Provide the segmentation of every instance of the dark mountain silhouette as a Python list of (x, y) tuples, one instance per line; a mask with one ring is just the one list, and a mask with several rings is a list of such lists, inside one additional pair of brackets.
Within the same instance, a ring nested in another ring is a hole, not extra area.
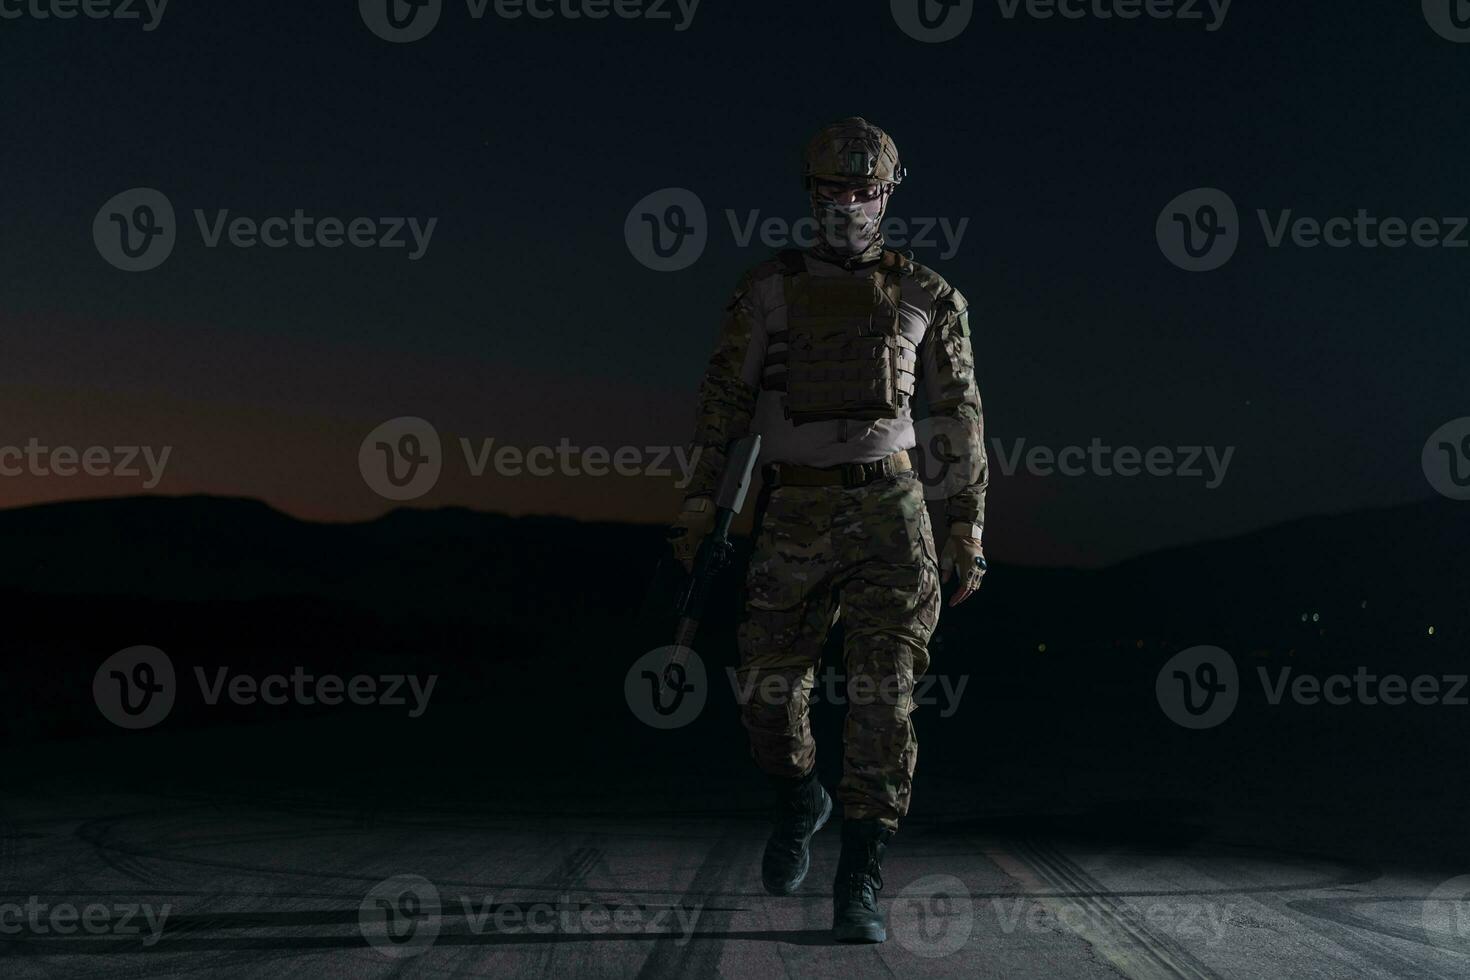
[(394, 511), (377, 520), (360, 523), (303, 522), (248, 498), (191, 497), (142, 497), (59, 503), (0, 511), (0, 534), (7, 546), (0, 564), (0, 587), (37, 593), (130, 596), (176, 600), (248, 600), (284, 596), (312, 597), (361, 605), (390, 620), (406, 611), (468, 619), (522, 607), (569, 567), (577, 549), (616, 559), (623, 572), (600, 579), (596, 590), (564, 592), (563, 599), (618, 600), (631, 582), (625, 569), (638, 561), (653, 569), (648, 530), (629, 525), (581, 524), (565, 518), (514, 518), (456, 508)]
[[(405, 508), (364, 524), (320, 524), (297, 520), (249, 499), (149, 497), (50, 504), (0, 512), (0, 609), (8, 626), (0, 727), (20, 752), (14, 778), (160, 784), (172, 791), (358, 800), (371, 807), (454, 798), (478, 806), (604, 807), (761, 805), (724, 670), (734, 664), (741, 566), (728, 571), (696, 645), (711, 674), (709, 706), (689, 728), (661, 733), (636, 721), (623, 696), (625, 674), (638, 655), (670, 641), (673, 571), (658, 527)], [(1434, 501), (1361, 513), (1308, 518), (1234, 538), (1170, 550), (1095, 571), (995, 566), (976, 600), (944, 615), (931, 647), (931, 675), (964, 689), (963, 699), (916, 712), (922, 748), (916, 796), (920, 817), (985, 812), (1067, 813), (1084, 804), (1189, 821), (1190, 832), (1268, 847), (1342, 848), (1389, 857), (1470, 857), (1457, 834), (1466, 708), (1268, 705), (1254, 680), (1257, 671), (1464, 674), (1470, 622), (1470, 506)], [(226, 669), (232, 674), (434, 674), (433, 710), (417, 720), (381, 707), (204, 703), (192, 678)], [(1226, 725), (1190, 732), (1168, 721), (1155, 698), (1155, 678), (1169, 656), (1197, 643), (1225, 647), (1236, 659), (1243, 681), (1240, 705)], [(141, 643), (166, 650), (182, 682), (177, 705), (157, 729), (126, 733), (101, 717), (91, 691), (97, 668), (112, 652)], [(842, 709), (826, 702), (813, 707), (824, 772), (836, 780)], [(830, 641), (828, 663), (840, 670), (841, 624)], [(154, 762), (111, 767), (113, 757)]]
[[(73, 596), (172, 604), (268, 602), (287, 605), (295, 622), (329, 610), (361, 622), (489, 629), (499, 642), (478, 647), (474, 656), (513, 659), (562, 644), (569, 633), (589, 628), (606, 638), (648, 629), (645, 645), (663, 628), (658, 616), (676, 584), (657, 526), (585, 523), (555, 517), (511, 517), (462, 509), (398, 509), (375, 521), (334, 524), (300, 521), (253, 500), (195, 496), (128, 498), (58, 503), (0, 511), (0, 590), (19, 603)], [(1440, 500), (1359, 513), (1302, 519), (1236, 538), (1183, 547), (1090, 571), (997, 566), (977, 600), (944, 618), (941, 641), (976, 642), (1015, 653), (1045, 644), (1054, 656), (1100, 644), (1146, 646), (1204, 643), (1281, 650), (1320, 646), (1324, 636), (1358, 647), (1396, 633), (1406, 643), (1433, 626), (1440, 647), (1464, 640), (1470, 606), (1470, 506)], [(728, 573), (706, 633), (727, 633), (738, 609), (740, 567)]]
[[(206, 661), (283, 658), (339, 665), (374, 657), (423, 663), (480, 676), (502, 662), (545, 663), (547, 657), (595, 650), (598, 663), (620, 663), (666, 641), (678, 574), (665, 559), (661, 528), (646, 525), (590, 524), (554, 517), (511, 517), (462, 509), (398, 509), (375, 521), (333, 524), (302, 521), (247, 499), (153, 496), (58, 503), (0, 511), (0, 597), (17, 612), (18, 637), (39, 651), (13, 668), (54, 678), (57, 665), (75, 657), (82, 666), (130, 644), (174, 645)], [(1073, 657), (1078, 690), (1156, 669), (1159, 655), (1197, 644), (1220, 645), (1242, 655), (1347, 657), (1399, 663), (1464, 650), (1470, 594), (1470, 506), (1438, 500), (1360, 513), (1303, 519), (1236, 538), (1179, 548), (1093, 571), (996, 566), (976, 600), (944, 616), (934, 643), (936, 664), (952, 651), (982, 651), (991, 669), (1024, 682), (1026, 672)], [(742, 566), (726, 573), (700, 643), (716, 662), (733, 663)], [(440, 697), (477, 696), (469, 683)]]
[[(257, 501), (236, 498), (151, 496), (48, 504), (0, 511), (0, 534), (6, 546), (0, 562), (0, 587), (26, 593), (129, 596), (176, 600), (245, 600), (285, 596), (314, 597), (363, 605), (388, 618), (403, 610), (475, 620), (537, 608), (550, 596), (571, 611), (623, 611), (638, 603), (663, 552), (660, 528), (644, 525), (585, 523), (557, 517), (510, 517), (460, 508), (396, 510), (377, 520), (358, 523), (313, 523), (292, 518)], [(1169, 615), (1178, 603), (1160, 604), (1159, 598), (1184, 599), (1192, 615), (1214, 604), (1235, 616), (1254, 617), (1261, 605), (1241, 606), (1250, 596), (1311, 610), (1359, 604), (1364, 597), (1383, 596), (1427, 614), (1453, 615), (1449, 599), (1464, 599), (1470, 576), (1470, 506), (1437, 500), (1358, 513), (1301, 519), (1235, 538), (1172, 549), (1095, 571), (998, 568), (986, 591), (1007, 593), (1036, 584), (1105, 592), (1131, 617), (1137, 614)]]

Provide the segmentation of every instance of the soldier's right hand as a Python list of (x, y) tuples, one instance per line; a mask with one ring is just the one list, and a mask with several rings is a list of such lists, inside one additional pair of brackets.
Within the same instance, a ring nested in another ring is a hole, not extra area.
[(686, 572), (692, 572), (693, 563), (702, 542), (714, 530), (715, 508), (711, 499), (707, 497), (696, 497), (686, 500), (677, 518), (669, 528), (668, 536), (674, 556), (680, 561)]

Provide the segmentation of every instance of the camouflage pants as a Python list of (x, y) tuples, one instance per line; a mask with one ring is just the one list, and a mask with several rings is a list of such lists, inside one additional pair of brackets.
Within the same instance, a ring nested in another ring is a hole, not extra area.
[(780, 487), (771, 494), (748, 573), (746, 611), (739, 632), (741, 664), (737, 676), (742, 718), (758, 768), (772, 775), (800, 776), (815, 764), (815, 746), (809, 722), (810, 698), (824, 640), (840, 614), (845, 624), (846, 716), (844, 774), (837, 792), (849, 819), (877, 818), (892, 828), (907, 811), (917, 750), (911, 719), (915, 681), (928, 667), (927, 643), (937, 623), (940, 605), (936, 557), (921, 482), (910, 472), (859, 487)]

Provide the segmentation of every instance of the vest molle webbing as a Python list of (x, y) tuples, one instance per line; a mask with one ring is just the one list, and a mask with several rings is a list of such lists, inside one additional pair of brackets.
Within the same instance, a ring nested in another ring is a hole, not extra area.
[(780, 252), (787, 317), (786, 329), (770, 333), (761, 387), (785, 392), (785, 414), (794, 424), (833, 419), (895, 419), (915, 391), (916, 345), (903, 336), (899, 305), (902, 277), (914, 271), (910, 260), (888, 250), (869, 276), (813, 276), (807, 271), (803, 254), (795, 249)]

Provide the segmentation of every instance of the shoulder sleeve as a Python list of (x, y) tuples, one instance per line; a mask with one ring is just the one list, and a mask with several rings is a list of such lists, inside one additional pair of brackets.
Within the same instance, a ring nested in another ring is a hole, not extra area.
[(760, 300), (761, 283), (773, 275), (779, 275), (779, 269), (772, 260), (753, 268), (740, 278), (726, 306), (724, 317), (700, 387), (694, 429), (689, 458), (695, 460), (693, 473), (685, 492), (688, 497), (706, 495), (713, 492), (723, 471), (729, 444), (749, 431), (759, 390), (758, 386), (766, 349), (764, 306)]
[(951, 446), (949, 451), (969, 461), (971, 481), (948, 499), (947, 516), (951, 522), (983, 524), (985, 495), (988, 484), (988, 464), (984, 443), (984, 421), (969, 330), (968, 300), (936, 272), (916, 263), (914, 277), (930, 299), (930, 319), (920, 350), (925, 395), (931, 415), (948, 417), (958, 423), (950, 428), (961, 435), (964, 446)]

